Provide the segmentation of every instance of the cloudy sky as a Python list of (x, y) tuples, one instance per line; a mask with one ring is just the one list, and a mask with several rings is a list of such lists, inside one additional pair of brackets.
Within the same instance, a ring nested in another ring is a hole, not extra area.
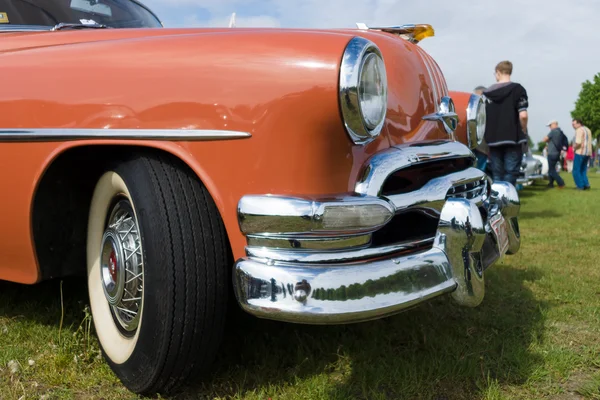
[(437, 0), (420, 1), (396, 0), (141, 0), (157, 13), (167, 27), (194, 27), (227, 26), (231, 13), (236, 11), (236, 25), (240, 27), (344, 28), (355, 27), (355, 22), (363, 22), (369, 25), (398, 25), (408, 23), (428, 23), (434, 26), (437, 35), (420, 43), (439, 63), (452, 90), (470, 91), (479, 84), (488, 86), (494, 82), (494, 66), (501, 60), (508, 59), (514, 63), (513, 80), (521, 83), (527, 89), (530, 102), (529, 132), (536, 143), (547, 133), (546, 123), (551, 119), (557, 119), (569, 139), (573, 133), (570, 116), (582, 82), (600, 71), (600, 53), (598, 43), (600, 36), (600, 0), (484, 0), (461, 0), (457, 1)]

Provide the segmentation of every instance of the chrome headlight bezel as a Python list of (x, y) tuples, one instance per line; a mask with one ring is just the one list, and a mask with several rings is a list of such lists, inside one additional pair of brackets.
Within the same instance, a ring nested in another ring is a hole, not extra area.
[(467, 130), (468, 146), (472, 149), (478, 146), (484, 138), (486, 122), (486, 112), (485, 101), (483, 97), (474, 93), (470, 97), (467, 109)]
[[(384, 60), (380, 50), (376, 44), (362, 37), (354, 37), (349, 42), (344, 52), (341, 64), (339, 80), (339, 99), (342, 116), (345, 127), (350, 137), (355, 144), (366, 144), (378, 136), (382, 130), (386, 119), (388, 90), (386, 69)], [(377, 68), (381, 83), (380, 87), (382, 100), (381, 119), (375, 123), (367, 123), (364, 113), (360, 91), (363, 68), (367, 61), (371, 60), (377, 56), (380, 62), (376, 63), (374, 68)]]

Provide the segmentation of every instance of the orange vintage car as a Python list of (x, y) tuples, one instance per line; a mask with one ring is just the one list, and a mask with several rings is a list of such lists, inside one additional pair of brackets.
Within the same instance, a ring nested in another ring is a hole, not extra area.
[(483, 300), (485, 270), (503, 256), (519, 251), (519, 196), (511, 183), (495, 182), (474, 166), (473, 149), (485, 131), (485, 105), (476, 94), (449, 91), (439, 65), (417, 44), (434, 33), (429, 24), (371, 28), (359, 23), (356, 29), (166, 29), (149, 9), (131, 0), (0, 0), (0, 184), (1, 188), (0, 279), (26, 284), (86, 273), (95, 330), (107, 362), (129, 390), (140, 393), (169, 392), (212, 366), (224, 328), (228, 293), (233, 292), (242, 309), (257, 317), (304, 324), (350, 323), (385, 317), (446, 293), (463, 306), (475, 307)]

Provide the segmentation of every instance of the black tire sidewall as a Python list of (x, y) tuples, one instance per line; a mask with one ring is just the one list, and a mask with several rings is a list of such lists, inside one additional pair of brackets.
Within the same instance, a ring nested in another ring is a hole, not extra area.
[(111, 169), (121, 177), (129, 190), (137, 218), (143, 251), (144, 273), (144, 301), (139, 336), (134, 350), (129, 358), (122, 364), (116, 364), (102, 351), (110, 367), (123, 382), (133, 391), (142, 391), (161, 374), (160, 368), (169, 350), (170, 330), (169, 321), (171, 320), (169, 313), (173, 305), (171, 300), (174, 287), (169, 277), (170, 271), (164, 269), (170, 266), (167, 252), (164, 247), (169, 238), (161, 207), (158, 194), (149, 170), (136, 158), (115, 166)]

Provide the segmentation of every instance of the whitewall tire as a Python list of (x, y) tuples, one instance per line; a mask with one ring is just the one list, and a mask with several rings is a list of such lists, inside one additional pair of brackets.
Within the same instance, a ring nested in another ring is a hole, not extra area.
[(89, 210), (87, 246), (87, 270), (89, 297), (95, 329), (104, 357), (114, 372), (131, 391), (144, 394), (165, 393), (172, 391), (209, 368), (215, 358), (224, 327), (227, 298), (227, 279), (230, 260), (225, 231), (218, 211), (207, 190), (187, 166), (169, 156), (148, 153), (136, 155), (108, 167), (96, 184)]

